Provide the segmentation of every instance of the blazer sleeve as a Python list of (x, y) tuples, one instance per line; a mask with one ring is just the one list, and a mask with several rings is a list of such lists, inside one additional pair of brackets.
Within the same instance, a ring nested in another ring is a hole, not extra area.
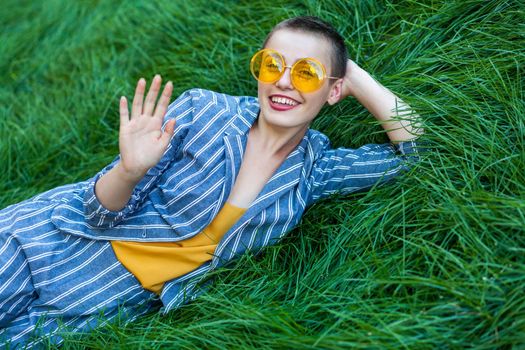
[(378, 183), (389, 181), (403, 172), (408, 170), (412, 165), (420, 159), (420, 152), (415, 141), (407, 141), (396, 144), (368, 144), (356, 149), (340, 148), (327, 150), (314, 163), (309, 181), (311, 190), (310, 204), (318, 200), (336, 193), (345, 194), (367, 189)]
[(86, 222), (90, 226), (102, 229), (114, 227), (119, 222), (138, 208), (152, 188), (156, 186), (159, 178), (172, 163), (179, 148), (193, 123), (194, 109), (193, 94), (191, 90), (179, 96), (175, 101), (171, 103), (164, 118), (163, 128), (168, 120), (175, 118), (176, 122), (174, 134), (167, 149), (156, 166), (150, 169), (134, 189), (129, 201), (120, 211), (112, 211), (105, 208), (99, 201), (95, 194), (95, 185), (99, 178), (115, 166), (120, 161), (120, 156), (116, 157), (113, 162), (100, 171), (92, 178), (88, 181), (86, 189), (83, 195), (83, 210)]

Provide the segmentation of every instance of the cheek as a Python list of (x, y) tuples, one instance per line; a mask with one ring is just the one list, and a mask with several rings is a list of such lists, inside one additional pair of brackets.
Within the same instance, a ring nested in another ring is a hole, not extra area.
[(265, 84), (258, 82), (258, 97), (260, 98), (267, 93), (268, 88), (268, 84)]
[(318, 91), (312, 94), (311, 95), (309, 99), (312, 108), (316, 108), (321, 109), (321, 108), (326, 102), (328, 98), (328, 91), (324, 91), (324, 88), (323, 91)]

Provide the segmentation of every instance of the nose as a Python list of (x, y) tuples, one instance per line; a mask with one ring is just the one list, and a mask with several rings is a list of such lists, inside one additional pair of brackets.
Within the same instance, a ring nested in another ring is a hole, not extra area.
[(291, 67), (289, 66), (285, 66), (284, 68), (284, 72), (280, 78), (276, 83), (276, 86), (283, 90), (290, 90), (294, 88), (291, 81)]

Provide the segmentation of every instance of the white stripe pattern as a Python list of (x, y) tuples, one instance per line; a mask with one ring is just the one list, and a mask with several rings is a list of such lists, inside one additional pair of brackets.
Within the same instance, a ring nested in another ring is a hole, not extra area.
[[(31, 328), (30, 321), (21, 314), (13, 316), (6, 312), (31, 302), (35, 291), (40, 295), (39, 304), (32, 300), (34, 316), (46, 314), (64, 317), (73, 325), (83, 324), (100, 305), (117, 305), (113, 297), (122, 293), (133, 299), (141, 285), (121, 266), (114, 264), (116, 260), (107, 240), (123, 240), (141, 242), (171, 242), (193, 237), (208, 225), (227, 199), (240, 168), (250, 128), (256, 121), (259, 111), (258, 101), (252, 97), (234, 97), (194, 88), (184, 93), (169, 106), (164, 123), (173, 118), (177, 120), (174, 136), (159, 163), (151, 169), (135, 188), (130, 200), (121, 211), (109, 211), (100, 204), (94, 192), (96, 181), (119, 162), (119, 157), (89, 180), (48, 191), (32, 199), (0, 211), (0, 261), (7, 266), (0, 275), (2, 288), (18, 295), (0, 308), (0, 327), (3, 317)], [(211, 261), (191, 272), (166, 283), (160, 298), (166, 312), (203, 292), (198, 286), (209, 270), (220, 266), (248, 250), (258, 251), (266, 246), (277, 242), (298, 223), (305, 209), (319, 199), (335, 193), (347, 193), (370, 188), (380, 181), (387, 181), (407, 170), (412, 160), (417, 160), (417, 148), (414, 142), (399, 143), (396, 148), (391, 145), (365, 145), (357, 149), (338, 148), (332, 149), (326, 136), (314, 130), (308, 130), (299, 145), (284, 161), (243, 216), (222, 238)], [(6, 275), (15, 276), (19, 287), (31, 272), (33, 279), (20, 290), (14, 290)], [(106, 276), (115, 274), (117, 269), (122, 272), (110, 280), (105, 280)], [(148, 291), (139, 298), (152, 298)], [(56, 325), (56, 320), (50, 320), (49, 326)], [(0, 292), (0, 302), (7, 299)]]

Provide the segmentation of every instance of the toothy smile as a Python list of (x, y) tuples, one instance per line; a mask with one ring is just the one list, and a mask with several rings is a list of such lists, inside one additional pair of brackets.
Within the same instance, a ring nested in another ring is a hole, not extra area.
[(279, 96), (271, 96), (270, 98), (273, 103), (276, 103), (284, 105), (294, 106), (298, 105), (298, 102), (291, 99)]

